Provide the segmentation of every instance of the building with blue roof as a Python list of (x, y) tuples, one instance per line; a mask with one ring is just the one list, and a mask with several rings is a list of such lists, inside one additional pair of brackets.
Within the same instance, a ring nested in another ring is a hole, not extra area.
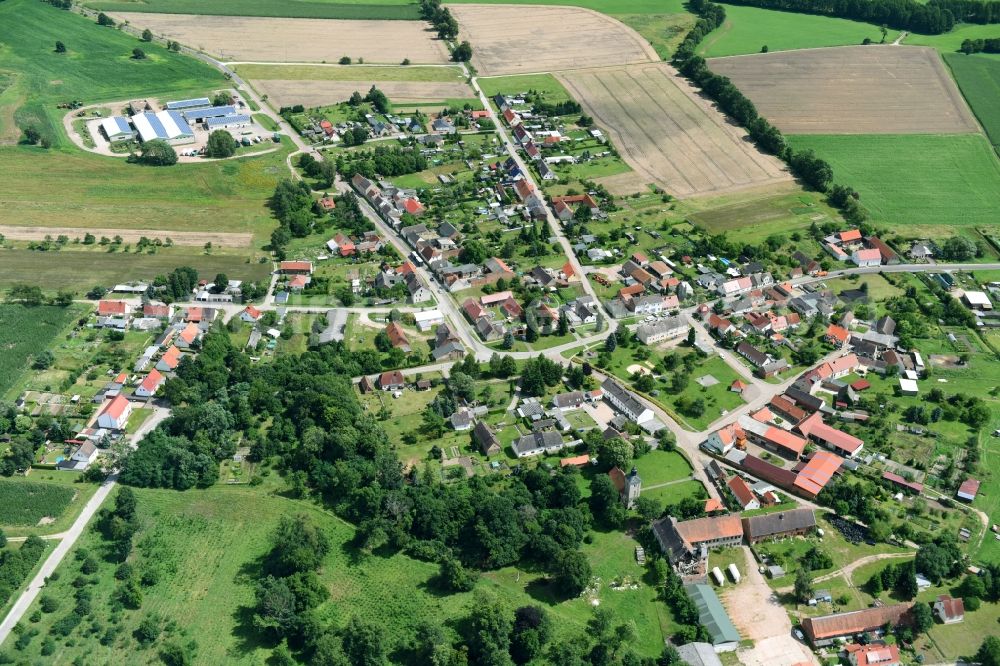
[(132, 122), (139, 134), (139, 138), (143, 142), (156, 139), (160, 139), (172, 144), (188, 143), (194, 141), (194, 133), (180, 112), (172, 110), (167, 110), (154, 113), (145, 113), (132, 116)]
[(194, 98), (192, 99), (180, 100), (167, 102), (165, 108), (169, 110), (180, 110), (211, 106), (211, 101), (207, 98)]
[(130, 140), (134, 138), (136, 133), (129, 124), (128, 120), (121, 116), (114, 116), (104, 119), (100, 124), (100, 128), (110, 142), (126, 140)]
[(186, 110), (182, 112), (185, 118), (189, 122), (200, 122), (210, 118), (236, 114), (237, 110), (233, 105), (226, 105), (224, 106), (212, 106)]
[(209, 130), (238, 128), (250, 126), (251, 119), (249, 115), (243, 114), (230, 114), (220, 117), (212, 117), (205, 120), (205, 127)]

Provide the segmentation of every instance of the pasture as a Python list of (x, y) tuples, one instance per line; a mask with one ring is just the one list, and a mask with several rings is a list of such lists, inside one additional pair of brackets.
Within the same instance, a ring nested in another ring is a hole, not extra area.
[(869, 46), (810, 50), (785, 53), (771, 53), (709, 60), (709, 66), (717, 74), (729, 77), (756, 105), (760, 113), (786, 134), (855, 134), (956, 133), (977, 131), (975, 120), (934, 49), (885, 46)]
[(951, 31), (937, 35), (926, 35), (910, 33), (901, 42), (906, 45), (913, 45), (930, 46), (942, 52), (942, 54), (958, 52), (962, 42), (966, 39), (979, 39), (996, 38), (999, 33), (996, 24), (957, 23)]
[(558, 77), (572, 95), (608, 134), (626, 162), (637, 173), (630, 183), (631, 192), (639, 182), (659, 185), (674, 196), (687, 197), (741, 189), (789, 180), (782, 163), (775, 158), (758, 152), (746, 138), (743, 130), (731, 124), (666, 63), (561, 73)]
[(960, 90), (994, 146), (1000, 149), (1000, 58), (981, 55), (944, 54), (943, 58), (950, 69)]
[(241, 254), (205, 254), (199, 249), (194, 251), (190, 248), (161, 248), (155, 254), (65, 250), (45, 253), (24, 249), (0, 249), (0, 289), (25, 281), (25, 276), (36, 272), (44, 265), (44, 278), (41, 282), (42, 291), (71, 290), (79, 296), (95, 285), (111, 285), (132, 280), (149, 280), (183, 266), (193, 267), (202, 275), (211, 277), (222, 271), (233, 279), (257, 281), (267, 279), (271, 268), (270, 262), (261, 263), (254, 258)]
[(825, 204), (821, 196), (805, 192), (793, 182), (783, 186), (743, 192), (738, 196), (727, 195), (684, 202), (681, 209), (689, 219), (710, 234), (728, 234), (743, 241), (756, 243), (762, 241), (772, 234), (784, 234), (807, 229), (814, 221), (819, 225), (836, 219), (836, 213)]
[(552, 74), (543, 73), (541, 74), (533, 74), (480, 78), (477, 82), (485, 95), (491, 98), (497, 94), (517, 94), (529, 92), (534, 92), (543, 95), (547, 103), (557, 103), (571, 99), (570, 95), (560, 82)]
[(336, 62), (344, 56), (371, 63), (397, 64), (407, 58), (416, 63), (448, 63), (450, 55), (444, 42), (437, 39), (426, 23), (413, 21), (347, 20), (217, 16), (206, 15), (116, 12), (114, 18), (128, 21), (137, 28), (149, 28), (155, 34), (215, 55), (227, 61), (302, 62)]
[[(706, 58), (759, 53), (763, 46), (767, 46), (770, 52), (833, 46), (860, 45), (866, 37), (877, 43), (881, 40), (880, 26), (838, 18), (733, 5), (725, 5), (726, 19), (722, 26), (708, 35), (699, 46), (699, 54)], [(889, 30), (887, 41), (892, 42), (898, 35), (898, 31)]]
[(847, 183), (857, 189), (874, 222), (908, 227), (907, 233), (942, 238), (953, 234), (956, 226), (971, 227), (996, 224), (996, 203), (1000, 198), (1000, 163), (986, 138), (979, 134), (959, 135), (808, 135), (788, 137), (794, 149), (814, 149), (817, 155), (832, 164), (836, 182)]
[[(0, 4), (0, 62), (8, 74), (9, 87), (0, 94), (0, 143), (14, 143), (20, 134), (14, 124), (15, 113), (22, 127), (29, 122), (36, 125), (54, 144), (66, 142), (61, 129), (61, 120), (65, 111), (55, 108), (57, 103), (78, 99), (90, 104), (106, 100), (128, 99), (132, 96), (181, 96), (204, 93), (226, 83), (221, 74), (207, 65), (191, 58), (170, 52), (155, 44), (142, 45), (148, 59), (139, 61), (130, 58), (132, 50), (138, 43), (136, 39), (118, 31), (98, 26), (93, 21), (34, 0), (8, 0)], [(58, 40), (65, 42), (67, 54), (54, 54), (54, 44)], [(0, 171), (7, 175), (16, 167), (5, 162), (0, 154)]]
[[(268, 96), (268, 100), (279, 107), (291, 106), (301, 104), (308, 108), (337, 104), (348, 100), (354, 92), (366, 93), (371, 84), (364, 82), (324, 80), (299, 80), (257, 79), (250, 82), (258, 92)], [(431, 83), (400, 81), (380, 81), (375, 85), (393, 102), (412, 103), (439, 102), (443, 105), (445, 100), (466, 97), (472, 94), (471, 88), (461, 80), (446, 83)]]
[(24, 481), (19, 479), (0, 479), (0, 526), (34, 526), (44, 519), (55, 519), (66, 510), (75, 493), (73, 489), (62, 485)]
[[(93, 617), (119, 626), (119, 637), (102, 646), (101, 634), (74, 627), (69, 640), (57, 640), (55, 652), (44, 659), (52, 663), (70, 663), (79, 655), (99, 663), (153, 663), (160, 644), (146, 649), (136, 644), (131, 633), (142, 619), (154, 613), (164, 618), (164, 633), (183, 642), (196, 641), (198, 663), (264, 664), (274, 647), (262, 641), (249, 626), (253, 596), (252, 579), (258, 560), (268, 549), (270, 535), (282, 515), (305, 514), (325, 531), (333, 546), (318, 575), (332, 596), (316, 610), (322, 622), (343, 625), (352, 614), (382, 625), (395, 644), (406, 644), (423, 618), (439, 618), (449, 634), (467, 613), (473, 593), (447, 594), (436, 586), (438, 566), (401, 555), (375, 555), (362, 553), (353, 545), (354, 527), (306, 502), (292, 500), (243, 486), (182, 492), (136, 489), (140, 530), (136, 538), (137, 551), (131, 558), (140, 566), (147, 553), (156, 552), (158, 560), (165, 563), (159, 582), (143, 589), (142, 610), (111, 614), (115, 566), (102, 560), (93, 589)], [(665, 638), (674, 628), (667, 608), (656, 597), (656, 590), (642, 582), (643, 569), (635, 563), (633, 552), (636, 542), (622, 532), (598, 533), (583, 548), (601, 582), (594, 595), (601, 605), (612, 609), (617, 622), (635, 621), (637, 639), (634, 646), (643, 656), (658, 656)], [(483, 574), (476, 588), (490, 590), (511, 607), (532, 603), (544, 606), (553, 617), (554, 641), (583, 631), (593, 609), (588, 598), (559, 601), (540, 574), (510, 567)], [(58, 569), (61, 575), (47, 586), (47, 594), (57, 597), (68, 609), (74, 592), (72, 582), (82, 566), (76, 552), (104, 553), (99, 533), (88, 530)], [(44, 636), (65, 612), (45, 614), (35, 626)], [(627, 577), (637, 584), (636, 589), (610, 590), (610, 582)], [(35, 639), (19, 656), (38, 659), (41, 641)]]
[[(16, 304), (0, 304), (0, 347), (3, 351), (0, 355), (0, 398), (18, 381), (21, 375), (28, 367), (33, 357), (45, 350), (75, 319), (83, 314), (84, 308), (80, 306), (61, 307), (53, 306), (28, 307)], [(22, 270), (19, 277), (22, 281), (30, 271)], [(31, 271), (37, 271), (39, 263), (36, 258)], [(5, 270), (6, 260), (0, 260), (0, 270)]]
[(141, 12), (175, 14), (206, 14), (217, 15), (358, 20), (420, 20), (418, 5), (410, 0), (362, 0), (358, 2), (351, 0), (286, 0), (277, 4), (271, 0), (213, 0), (210, 4), (199, 0), (145, 0), (138, 2), (131, 0), (92, 0), (84, 3), (90, 8), (107, 12)]
[(482, 76), (524, 73), (547, 72), (610, 65), (621, 65), (659, 60), (655, 50), (637, 33), (620, 22), (590, 10), (566, 7), (527, 6), (454, 5), (450, 9), (460, 25), (460, 38), (469, 40), (474, 46), (473, 63)]

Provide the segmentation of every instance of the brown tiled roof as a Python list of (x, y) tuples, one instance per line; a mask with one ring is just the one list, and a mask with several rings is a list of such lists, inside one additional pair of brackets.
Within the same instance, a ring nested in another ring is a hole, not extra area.
[(820, 617), (803, 619), (802, 624), (803, 629), (812, 641), (855, 634), (878, 629), (889, 623), (894, 625), (900, 623), (913, 603), (903, 603), (889, 606), (885, 606), (829, 615)]
[(683, 537), (685, 541), (693, 545), (707, 541), (723, 538), (742, 536), (743, 532), (741, 521), (737, 515), (725, 515), (727, 516), (708, 517), (685, 521), (677, 523), (677, 531)]

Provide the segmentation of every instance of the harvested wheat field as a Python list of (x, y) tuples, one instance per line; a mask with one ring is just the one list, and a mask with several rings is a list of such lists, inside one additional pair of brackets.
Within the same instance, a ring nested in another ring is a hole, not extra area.
[(657, 184), (673, 195), (683, 197), (740, 190), (750, 187), (791, 180), (778, 158), (760, 153), (746, 137), (744, 131), (728, 122), (665, 62), (562, 73), (557, 76), (571, 94), (610, 136), (623, 158), (635, 171), (634, 178), (642, 183)]
[(414, 63), (448, 63), (450, 55), (444, 43), (436, 39), (426, 23), (416, 21), (303, 19), (136, 13), (113, 13), (116, 19), (125, 20), (135, 27), (150, 29), (153, 33), (214, 55), (226, 61), (299, 62), (336, 62), (344, 55), (356, 60), (363, 58), (366, 62), (399, 64), (405, 57)]
[(448, 7), (460, 24), (460, 38), (469, 40), (473, 46), (473, 63), (482, 76), (546, 72), (621, 64), (628, 64), (660, 60), (655, 51), (637, 32), (608, 16), (583, 8), (527, 5), (473, 5), (459, 4)]
[(25, 241), (40, 241), (48, 237), (54, 238), (63, 235), (71, 239), (82, 238), (87, 234), (91, 234), (98, 238), (103, 237), (112, 238), (119, 235), (125, 243), (136, 243), (142, 238), (165, 240), (169, 237), (173, 244), (179, 246), (203, 246), (207, 241), (216, 247), (244, 248), (251, 246), (252, 234), (246, 233), (206, 232), (188, 232), (172, 230), (104, 228), (42, 227), (0, 225), (0, 234), (10, 240)]
[[(268, 79), (251, 81), (252, 86), (261, 93), (267, 95), (270, 101), (280, 107), (291, 106), (298, 104), (308, 107), (324, 106), (345, 101), (356, 91), (365, 94), (370, 86), (368, 82), (335, 81), (327, 80), (281, 80)], [(448, 99), (471, 98), (473, 94), (471, 88), (462, 82), (445, 83), (379, 81), (376, 86), (395, 102), (443, 101)]]
[(730, 78), (754, 102), (761, 114), (786, 134), (856, 134), (957, 133), (978, 131), (978, 127), (956, 85), (945, 69), (936, 50), (925, 47), (878, 45), (814, 49), (712, 59), (708, 61), (713, 72)]

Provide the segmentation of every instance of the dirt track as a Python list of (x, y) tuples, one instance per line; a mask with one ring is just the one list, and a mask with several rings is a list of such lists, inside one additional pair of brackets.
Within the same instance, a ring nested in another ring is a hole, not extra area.
[(709, 66), (715, 73), (729, 77), (754, 102), (761, 114), (787, 134), (958, 133), (978, 131), (978, 125), (936, 51), (932, 48), (883, 45), (825, 48), (710, 59)]
[[(301, 104), (307, 107), (320, 106), (346, 101), (355, 90), (365, 94), (370, 85), (366, 82), (318, 80), (268, 80), (252, 80), (253, 85), (261, 94), (266, 94), (271, 102), (279, 107)], [(381, 81), (376, 84), (393, 102), (455, 99), (471, 97), (473, 93), (470, 87), (461, 82), (450, 83), (432, 82), (399, 82)]]
[(605, 15), (583, 8), (525, 5), (475, 5), (459, 4), (448, 7), (460, 24), (460, 38), (469, 40), (474, 47), (473, 63), (481, 76), (546, 72), (610, 65), (657, 61), (658, 56), (648, 42), (632, 29)]
[(731, 124), (666, 63), (651, 63), (633, 66), (564, 72), (557, 75), (572, 95), (609, 135), (623, 158), (638, 173), (633, 175), (637, 186), (647, 183), (660, 185), (669, 193), (679, 197), (725, 192), (790, 180), (783, 164), (776, 158), (760, 153), (746, 137), (743, 130)]
[(201, 246), (210, 241), (214, 247), (227, 247), (242, 248), (251, 246), (252, 234), (212, 232), (189, 232), (166, 230), (144, 229), (50, 227), (0, 225), (0, 233), (9, 240), (28, 241), (41, 241), (48, 235), (54, 239), (61, 235), (67, 236), (71, 241), (76, 238), (82, 239), (88, 232), (98, 239), (104, 236), (110, 239), (117, 235), (121, 237), (125, 243), (134, 243), (139, 241), (141, 237), (164, 240), (169, 237), (177, 246)]
[(419, 21), (302, 19), (114, 12), (113, 16), (140, 28), (149, 28), (154, 34), (175, 40), (227, 60), (294, 62), (336, 62), (344, 55), (356, 60), (362, 57), (366, 62), (399, 64), (406, 57), (414, 63), (449, 63), (449, 53), (443, 41), (437, 40), (427, 24)]

